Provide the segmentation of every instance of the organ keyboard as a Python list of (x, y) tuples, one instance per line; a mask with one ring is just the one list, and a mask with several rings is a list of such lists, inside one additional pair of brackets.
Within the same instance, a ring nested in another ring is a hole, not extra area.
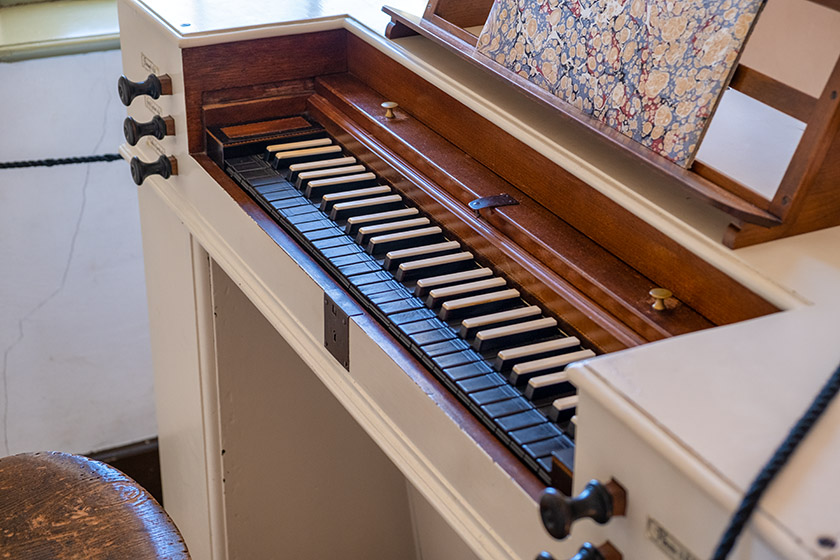
[(554, 473), (553, 482), (570, 492), (573, 463), (573, 433), (568, 396), (574, 391), (567, 379), (557, 377), (569, 363), (595, 356), (593, 350), (583, 348), (579, 340), (558, 328), (556, 319), (544, 316), (540, 307), (528, 304), (517, 289), (508, 288), (508, 281), (476, 261), (460, 242), (447, 239), (440, 227), (427, 217), (416, 218), (421, 212), (387, 185), (380, 185), (375, 174), (356, 164), (356, 159), (321, 130), (305, 130), (300, 135), (313, 138), (268, 146), (263, 152), (224, 160), (225, 169), (255, 200), (320, 261), (322, 265), (436, 375), (484, 424), (547, 483), (552, 483), (552, 457), (564, 468)]
[[(130, 117), (143, 124), (157, 115), (167, 122), (166, 132), (126, 125), (132, 136), (122, 150), (139, 180), (166, 503), (196, 557), (272, 557), (278, 549), (297, 556), (404, 557), (525, 558), (546, 550), (558, 558), (607, 552), (648, 559), (669, 549), (687, 557), (705, 555), (744, 481), (800, 406), (776, 392), (805, 361), (804, 384), (819, 377), (819, 367), (833, 358), (826, 334), (808, 334), (810, 321), (831, 326), (823, 309), (837, 298), (794, 275), (810, 261), (773, 246), (739, 254), (723, 248), (705, 230), (729, 224), (703, 203), (672, 198), (672, 184), (529, 104), (417, 37), (392, 43), (340, 13), (302, 13), (302, 4), (268, 6), (248, 0), (240, 15), (206, 5), (198, 12), (159, 0), (120, 0), (125, 74), (140, 81), (151, 72), (168, 84), (155, 98), (128, 99)], [(623, 487), (632, 505), (602, 509), (593, 518), (610, 521), (604, 526), (575, 523), (567, 540), (554, 542), (539, 523), (537, 500), (549, 484), (571, 494)], [(773, 503), (749, 541), (754, 549), (793, 559), (785, 534), (827, 532), (825, 520), (780, 513)], [(773, 427), (730, 441), (752, 418)], [(832, 257), (807, 248), (802, 252), (831, 270), (840, 267)], [(811, 313), (791, 290), (808, 294), (821, 304)], [(358, 18), (385, 27), (378, 6)], [(795, 361), (784, 348), (793, 346), (813, 349)]]

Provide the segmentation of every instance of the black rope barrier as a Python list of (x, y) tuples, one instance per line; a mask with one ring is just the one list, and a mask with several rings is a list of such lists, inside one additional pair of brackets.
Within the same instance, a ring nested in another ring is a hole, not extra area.
[(39, 167), (49, 167), (61, 165), (115, 161), (123, 158), (118, 154), (103, 154), (101, 155), (76, 157), (66, 158), (8, 162), (0, 162), (0, 169)]

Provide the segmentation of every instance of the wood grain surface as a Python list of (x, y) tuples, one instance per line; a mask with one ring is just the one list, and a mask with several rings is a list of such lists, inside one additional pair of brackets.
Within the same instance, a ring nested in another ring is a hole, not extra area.
[(139, 560), (152, 559), (185, 560), (190, 558), (185, 544), (173, 522), (153, 498), (139, 485), (116, 469), (88, 458), (57, 452), (21, 454), (0, 459), (0, 557), (18, 560), (33, 559), (107, 559), (111, 560), (126, 559)]

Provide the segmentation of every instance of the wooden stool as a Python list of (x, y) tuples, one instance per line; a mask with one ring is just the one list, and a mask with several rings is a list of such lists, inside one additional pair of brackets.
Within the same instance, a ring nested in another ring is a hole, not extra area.
[(130, 478), (108, 465), (88, 458), (57, 452), (21, 454), (0, 459), (0, 559), (141, 559), (189, 560), (189, 554), (180, 534), (172, 521), (152, 496)]

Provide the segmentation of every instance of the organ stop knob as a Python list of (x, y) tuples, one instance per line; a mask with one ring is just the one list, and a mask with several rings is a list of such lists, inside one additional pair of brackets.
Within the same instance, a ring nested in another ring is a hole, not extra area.
[(143, 136), (152, 135), (158, 139), (162, 139), (167, 135), (174, 135), (174, 119), (169, 116), (163, 117), (156, 115), (149, 121), (141, 124), (131, 117), (127, 117), (124, 121), (123, 131), (127, 142), (134, 147)]
[(569, 535), (572, 523), (578, 519), (590, 518), (600, 524), (604, 524), (614, 516), (624, 514), (626, 503), (626, 494), (623, 488), (613, 480), (604, 485), (599, 480), (592, 480), (586, 486), (582, 492), (574, 498), (565, 496), (554, 488), (548, 487), (543, 493), (540, 499), (540, 512), (543, 523), (550, 535), (557, 539), (564, 539)]
[(174, 157), (162, 155), (156, 160), (152, 162), (143, 162), (136, 156), (131, 159), (130, 164), (132, 178), (137, 185), (141, 185), (146, 178), (152, 175), (159, 175), (165, 179), (169, 178), (172, 175), (177, 175), (177, 162)]
[(172, 85), (171, 78), (166, 74), (159, 76), (150, 74), (144, 82), (132, 82), (122, 75), (118, 80), (118, 91), (121, 102), (126, 106), (129, 106), (134, 98), (141, 95), (147, 95), (155, 99), (159, 98), (162, 95), (167, 95), (172, 93)]
[[(623, 555), (608, 541), (597, 547), (588, 542), (583, 544), (576, 555), (569, 560), (621, 560)], [(536, 558), (536, 560), (556, 560), (550, 553), (543, 551)]]

